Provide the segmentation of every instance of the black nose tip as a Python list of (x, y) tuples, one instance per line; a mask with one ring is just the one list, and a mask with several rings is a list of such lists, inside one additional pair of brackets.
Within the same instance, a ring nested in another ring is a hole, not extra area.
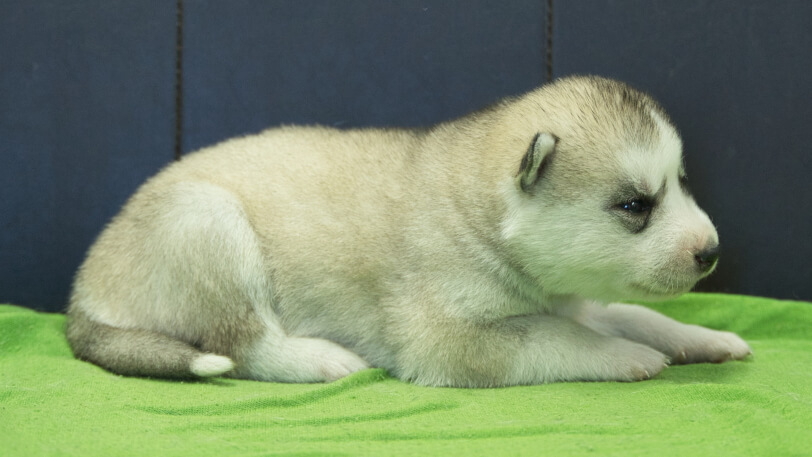
[(695, 254), (695, 260), (699, 268), (703, 272), (707, 272), (715, 265), (718, 260), (720, 251), (719, 245), (717, 245), (699, 252)]

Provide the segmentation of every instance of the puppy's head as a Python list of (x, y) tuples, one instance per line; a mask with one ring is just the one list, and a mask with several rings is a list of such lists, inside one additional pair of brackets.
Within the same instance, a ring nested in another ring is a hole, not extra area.
[(696, 282), (715, 268), (719, 243), (716, 231), (708, 217), (697, 205), (689, 192), (682, 157), (682, 143), (676, 131), (659, 105), (646, 95), (618, 82), (597, 78), (569, 78), (527, 95), (535, 113), (537, 133), (527, 138), (527, 150), (517, 165), (508, 198), (508, 213), (503, 224), (503, 238), (526, 272), (534, 276), (546, 292), (552, 294), (574, 294), (598, 300), (657, 299), (675, 296), (690, 290)]

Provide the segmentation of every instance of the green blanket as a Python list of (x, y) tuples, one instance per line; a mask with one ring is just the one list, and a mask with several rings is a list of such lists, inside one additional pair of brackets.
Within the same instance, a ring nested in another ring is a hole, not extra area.
[(381, 369), (366, 370), (332, 384), (292, 385), (221, 379), (194, 383), (119, 377), (72, 358), (63, 334), (64, 315), (39, 313), (15, 306), (0, 305), (0, 456), (180, 456), (237, 455), (256, 456), (377, 455), (467, 455), (722, 456), (812, 456), (812, 304), (718, 294), (690, 294), (680, 299), (650, 306), (680, 320), (737, 332), (751, 344), (755, 354), (749, 361), (671, 367), (653, 380), (637, 383), (577, 383), (476, 390), (417, 387), (389, 377)]

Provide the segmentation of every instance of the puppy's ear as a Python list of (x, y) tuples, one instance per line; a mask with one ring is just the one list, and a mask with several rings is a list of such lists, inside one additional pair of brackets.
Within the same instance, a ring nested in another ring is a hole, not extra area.
[(558, 138), (551, 134), (547, 133), (538, 133), (535, 136), (521, 162), (519, 172), (516, 178), (519, 187), (525, 192), (530, 192), (541, 177), (551, 156), (555, 150)]

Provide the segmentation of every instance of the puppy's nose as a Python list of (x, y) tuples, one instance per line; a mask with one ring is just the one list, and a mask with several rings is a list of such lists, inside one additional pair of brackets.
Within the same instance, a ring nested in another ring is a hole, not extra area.
[(718, 244), (712, 247), (707, 248), (695, 254), (694, 258), (701, 272), (706, 272), (713, 268), (717, 261), (718, 261), (720, 249)]

